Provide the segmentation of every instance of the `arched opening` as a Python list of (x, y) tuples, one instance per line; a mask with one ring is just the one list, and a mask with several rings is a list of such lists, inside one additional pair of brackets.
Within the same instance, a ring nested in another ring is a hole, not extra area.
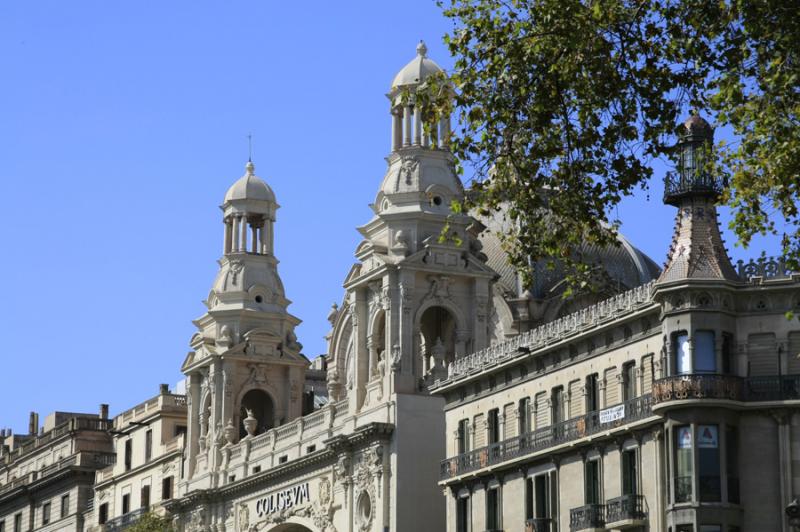
[(424, 375), (437, 371), (446, 371), (449, 364), (455, 360), (455, 340), (456, 320), (448, 310), (439, 306), (432, 306), (423, 312), (420, 322), (420, 353), (422, 357), (422, 369)]
[(371, 337), (370, 365), (369, 374), (371, 379), (381, 374), (385, 371), (386, 359), (385, 361), (386, 337), (385, 327), (386, 317), (384, 311), (380, 311), (373, 326)]
[(248, 409), (252, 415), (257, 421), (255, 434), (260, 434), (274, 427), (274, 404), (272, 399), (269, 394), (262, 390), (254, 389), (247, 392), (242, 399), (240, 407), (239, 417), (240, 421), (239, 426), (240, 438), (245, 437), (247, 433), (241, 421), (248, 417)]
[(313, 532), (305, 526), (299, 524), (291, 523), (285, 523), (277, 526), (269, 530), (269, 532)]

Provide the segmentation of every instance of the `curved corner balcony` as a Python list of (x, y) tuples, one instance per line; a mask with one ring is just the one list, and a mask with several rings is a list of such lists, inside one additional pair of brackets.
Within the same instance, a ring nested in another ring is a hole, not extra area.
[(688, 374), (665, 377), (654, 382), (652, 392), (654, 408), (687, 401), (716, 401), (755, 402), (800, 400), (800, 375), (787, 375), (744, 377), (715, 374)]

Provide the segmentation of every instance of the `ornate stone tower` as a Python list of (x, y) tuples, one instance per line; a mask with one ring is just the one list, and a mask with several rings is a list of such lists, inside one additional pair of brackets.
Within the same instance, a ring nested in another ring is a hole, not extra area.
[(720, 232), (715, 204), (724, 185), (720, 178), (709, 173), (706, 166), (707, 156), (713, 142), (713, 128), (701, 117), (694, 115), (684, 122), (678, 131), (676, 171), (667, 175), (665, 182), (664, 202), (678, 207), (673, 238), (665, 267), (656, 284), (655, 298), (662, 304), (664, 342), (661, 375), (712, 373), (727, 373), (733, 371), (733, 334), (736, 330), (736, 323), (732, 317), (734, 290), (740, 281), (730, 262)]
[(245, 174), (226, 193), (223, 205), (224, 243), (220, 268), (205, 304), (208, 311), (194, 322), (199, 331), (190, 339), (192, 348), (181, 369), (187, 377), (187, 396), (189, 403), (188, 444), (188, 477), (212, 486), (218, 482), (215, 476), (221, 457), (219, 449), (227, 443), (256, 434), (302, 415), (303, 388), (308, 360), (300, 353), (302, 346), (297, 341), (294, 330), (300, 321), (286, 311), (289, 303), (277, 270), (278, 262), (273, 253), (275, 215), (278, 208), (274, 193), (266, 183), (255, 175), (253, 162), (247, 162)]
[(395, 76), (388, 95), (392, 120), (391, 152), (387, 158), (388, 168), (373, 205), (373, 218), (359, 229), (364, 239), (355, 252), (358, 262), (351, 270), (344, 284), (346, 291), (343, 306), (331, 313), (332, 330), (329, 347), (329, 394), (333, 400), (349, 399), (351, 411), (356, 412), (394, 394), (416, 394), (437, 378), (446, 376), (448, 365), (458, 357), (487, 346), (492, 283), (496, 275), (484, 262), (477, 236), (481, 228), (472, 217), (451, 212), (451, 202), (463, 199), (463, 186), (454, 171), (452, 157), (447, 148), (449, 119), (441, 121), (433, 131), (426, 132), (421, 119), (422, 111), (416, 97), (417, 88), (431, 75), (442, 71), (426, 54), (426, 46), (421, 42), (417, 47), (417, 56)]

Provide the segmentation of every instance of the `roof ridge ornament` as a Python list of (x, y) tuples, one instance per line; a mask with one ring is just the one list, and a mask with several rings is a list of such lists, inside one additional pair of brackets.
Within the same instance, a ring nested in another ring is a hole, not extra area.
[(421, 39), (416, 47), (417, 54), (421, 57), (425, 58), (428, 50), (428, 49), (424, 41), (422, 40)]
[(248, 161), (245, 167), (247, 176), (254, 176), (255, 166), (252, 160), (248, 160)]

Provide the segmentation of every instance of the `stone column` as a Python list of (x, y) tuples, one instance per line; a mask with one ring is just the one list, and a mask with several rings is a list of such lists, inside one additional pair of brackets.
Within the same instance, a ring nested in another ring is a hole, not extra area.
[(414, 136), (413, 145), (422, 145), (422, 130), (423, 132), (422, 123), (421, 110), (418, 104), (414, 106)]
[(258, 228), (255, 223), (251, 225), (251, 236), (252, 240), (251, 247), (251, 252), (255, 254), (259, 252), (258, 244)]
[(412, 118), (413, 106), (407, 106), (403, 109), (404, 113), (404, 137), (403, 146), (410, 146), (412, 142), (411, 136), (412, 134)]
[(187, 392), (188, 412), (187, 442), (188, 454), (188, 477), (192, 478), (195, 468), (195, 460), (198, 453), (198, 443), (201, 436), (200, 417), (200, 382), (199, 375), (193, 373), (188, 376), (188, 388)]
[(240, 251), (243, 252), (247, 252), (247, 217), (243, 214), (240, 222), (241, 226), (241, 230)]
[(239, 246), (240, 236), (241, 232), (239, 226), (240, 220), (239, 215), (235, 214), (231, 216), (231, 222), (233, 236), (232, 247), (232, 252), (239, 252)]
[(260, 227), (259, 232), (259, 236), (260, 254), (267, 254), (268, 252), (265, 237), (266, 226), (267, 222), (265, 220)]
[(223, 220), (225, 225), (224, 240), (224, 254), (229, 254), (231, 251), (231, 242), (232, 230), (230, 217)]
[(371, 380), (377, 373), (377, 347), (373, 338), (369, 337), (366, 343), (369, 356), (368, 376)]
[(396, 107), (391, 111), (392, 119), (392, 150), (395, 151), (402, 146), (402, 133), (403, 129), (402, 116), (402, 107)]

